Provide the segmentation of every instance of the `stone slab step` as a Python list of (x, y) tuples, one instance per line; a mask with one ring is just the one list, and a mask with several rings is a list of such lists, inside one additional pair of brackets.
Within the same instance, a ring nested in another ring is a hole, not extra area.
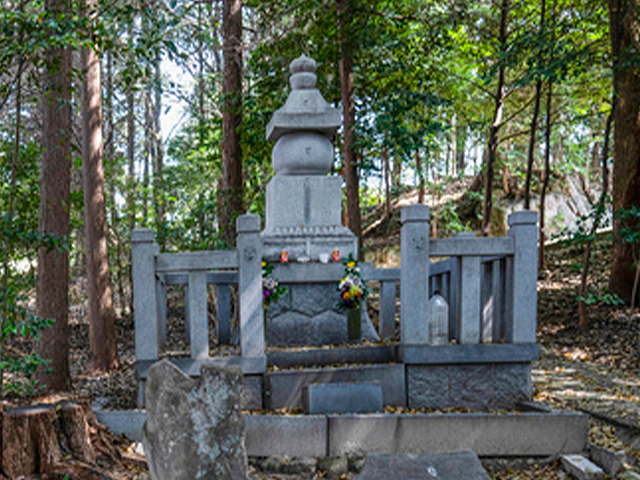
[(302, 391), (303, 411), (308, 414), (349, 413), (363, 413), (382, 412), (383, 406), (382, 386), (374, 381), (369, 383), (343, 383), (313, 384), (304, 386)]
[(367, 365), (344, 367), (331, 367), (297, 370), (286, 370), (265, 373), (265, 400), (266, 408), (272, 410), (287, 408), (303, 408), (302, 391), (305, 386), (316, 384), (345, 383), (362, 382), (362, 383), (373, 382), (379, 383), (382, 389), (383, 405), (398, 406), (406, 406), (406, 394), (404, 364), (374, 364)]
[[(487, 413), (413, 414), (296, 415), (245, 415), (247, 452), (249, 456), (266, 457), (273, 455), (287, 455), (291, 457), (336, 457), (346, 455), (364, 455), (371, 452), (421, 454), (471, 449), (481, 457), (540, 457), (581, 453), (587, 445), (588, 415), (574, 412), (547, 413), (491, 414)], [(116, 411), (96, 410), (97, 419), (117, 434), (123, 433), (133, 440), (142, 440), (142, 428), (146, 415), (144, 411)]]
[(469, 450), (443, 453), (416, 455), (407, 454), (395, 455), (375, 453), (367, 455), (363, 471), (353, 479), (355, 480), (387, 480), (392, 478), (418, 480), (490, 480), (477, 455)]

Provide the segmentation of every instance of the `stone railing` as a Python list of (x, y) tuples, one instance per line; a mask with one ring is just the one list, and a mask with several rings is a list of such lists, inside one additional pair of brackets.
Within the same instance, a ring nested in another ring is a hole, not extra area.
[(205, 251), (178, 253), (159, 253), (158, 247), (153, 241), (153, 230), (139, 229), (132, 232), (132, 265), (135, 329), (136, 360), (139, 377), (145, 379), (149, 366), (159, 358), (159, 352), (166, 338), (166, 285), (184, 284), (187, 288), (186, 303), (186, 326), (190, 349), (190, 357), (177, 362), (182, 369), (188, 372), (198, 373), (202, 363), (211, 361), (209, 354), (209, 331), (207, 309), (207, 284), (217, 284), (219, 303), (219, 338), (229, 334), (229, 284), (238, 283), (240, 303), (239, 310), (241, 357), (230, 357), (219, 359), (219, 363), (239, 365), (245, 374), (262, 374), (266, 369), (262, 300), (260, 218), (256, 215), (243, 215), (237, 219), (237, 249), (232, 251)]
[[(429, 239), (429, 207), (422, 205), (412, 205), (402, 210), (401, 291), (401, 341), (400, 358), (405, 362), (412, 358), (432, 357), (435, 353), (422, 348), (429, 343), (428, 335), (429, 315), (428, 300), (435, 291), (439, 291), (449, 304), (449, 339), (458, 345), (499, 344), (516, 344), (524, 347), (519, 350), (528, 358), (537, 354), (536, 340), (537, 272), (537, 212), (522, 211), (511, 214), (508, 219), (509, 229), (507, 237), (479, 238), (468, 232), (446, 239)], [(475, 356), (486, 355), (487, 351), (476, 348), (465, 352), (473, 351)], [(508, 355), (515, 349), (507, 347), (501, 355)], [(436, 263), (429, 262), (433, 257), (446, 259)], [(450, 357), (453, 364), (456, 357)]]
[[(528, 211), (518, 212), (509, 216), (508, 237), (478, 238), (468, 232), (446, 239), (429, 239), (429, 207), (422, 205), (412, 205), (402, 210), (401, 268), (373, 268), (370, 264), (362, 263), (363, 278), (380, 284), (379, 333), (382, 338), (393, 337), (396, 325), (397, 282), (400, 282), (400, 324), (401, 338), (398, 356), (404, 363), (461, 362), (479, 359), (502, 361), (527, 361), (536, 356), (536, 295), (537, 213)], [(139, 374), (144, 378), (146, 369), (157, 359), (166, 336), (166, 285), (186, 285), (186, 327), (191, 351), (188, 359), (177, 360), (182, 369), (196, 374), (204, 361), (240, 365), (245, 374), (262, 374), (266, 368), (262, 303), (260, 218), (255, 215), (243, 215), (237, 221), (238, 249), (233, 251), (209, 251), (159, 254), (151, 229), (133, 231), (132, 242), (136, 353)], [(217, 285), (217, 313), (218, 341), (223, 344), (230, 340), (230, 285), (238, 283), (240, 303), (239, 335), (241, 357), (209, 358), (207, 300), (207, 284)], [(276, 264), (275, 277), (285, 284), (339, 281), (344, 272), (340, 263)], [(449, 346), (430, 347), (428, 301), (436, 291), (443, 296), (449, 307)], [(483, 344), (501, 345), (488, 354)]]

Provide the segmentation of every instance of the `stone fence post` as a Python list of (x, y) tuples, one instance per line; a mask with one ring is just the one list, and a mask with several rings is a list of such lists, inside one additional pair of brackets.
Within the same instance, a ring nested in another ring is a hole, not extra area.
[(155, 235), (151, 229), (137, 229), (132, 232), (131, 238), (132, 244), (132, 273), (135, 329), (135, 354), (136, 360), (156, 360), (159, 355), (159, 336), (157, 312), (156, 285), (156, 275), (155, 268), (157, 248), (153, 241)]
[(419, 203), (402, 208), (401, 216), (401, 345), (424, 345), (428, 343), (429, 259), (430, 210), (428, 206)]
[(511, 343), (535, 343), (537, 326), (537, 280), (538, 230), (537, 226), (538, 212), (523, 210), (511, 214), (508, 218), (509, 231), (507, 235), (515, 240), (515, 250), (513, 262), (512, 318)]
[(242, 355), (242, 369), (245, 374), (266, 372), (266, 357), (264, 351), (265, 342), (264, 336), (261, 257), (262, 245), (260, 234), (261, 221), (258, 215), (247, 214), (238, 217), (236, 221), (237, 234), (237, 248), (239, 267), (239, 276), (238, 283), (240, 302), (240, 339)]

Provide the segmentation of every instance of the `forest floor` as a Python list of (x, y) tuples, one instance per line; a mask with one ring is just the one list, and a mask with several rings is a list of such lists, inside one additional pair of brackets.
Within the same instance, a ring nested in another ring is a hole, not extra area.
[[(582, 333), (577, 327), (578, 319), (576, 298), (580, 275), (582, 248), (555, 245), (548, 248), (546, 268), (540, 273), (538, 287), (538, 340), (541, 345), (541, 359), (533, 364), (534, 399), (556, 409), (587, 412), (592, 415), (589, 439), (592, 443), (613, 450), (624, 450), (628, 454), (625, 468), (637, 471), (640, 463), (640, 316), (636, 313), (630, 315), (626, 308), (603, 305), (588, 306), (589, 330)], [(117, 323), (121, 368), (109, 374), (94, 375), (86, 373), (88, 362), (88, 328), (85, 304), (82, 300), (83, 285), (79, 282), (73, 287), (78, 301), (73, 304), (71, 317), (73, 390), (72, 396), (101, 404), (110, 409), (134, 408), (137, 388), (133, 364), (133, 321), (128, 317), (119, 318)], [(571, 478), (562, 471), (557, 458), (538, 459), (512, 461), (484, 460), (485, 466), (493, 478), (499, 480), (513, 480), (533, 478), (553, 480)], [(124, 460), (110, 467), (108, 472), (119, 480), (145, 479), (148, 475), (144, 463), (135, 453), (136, 445), (125, 438), (114, 436), (113, 441), (124, 454)], [(589, 280), (591, 291), (604, 292), (609, 272), (609, 239), (605, 236), (599, 239), (594, 250)], [(169, 327), (167, 356), (171, 356), (184, 345), (176, 328)], [(304, 477), (253, 471), (253, 477), (262, 480), (297, 480)], [(24, 399), (14, 399), (12, 403), (24, 403)], [(351, 473), (340, 478), (350, 478)], [(43, 401), (38, 397), (32, 402)]]

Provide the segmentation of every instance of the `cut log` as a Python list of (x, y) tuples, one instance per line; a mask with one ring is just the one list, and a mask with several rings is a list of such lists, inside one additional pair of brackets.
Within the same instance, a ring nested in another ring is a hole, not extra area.
[(56, 413), (53, 406), (38, 405), (14, 408), (5, 412), (2, 418), (2, 471), (11, 478), (38, 473), (43, 473), (51, 469), (54, 464), (61, 460), (61, 452), (54, 426), (56, 418)]
[(64, 402), (53, 405), (38, 405), (18, 407), (5, 412), (2, 417), (0, 448), (2, 472), (10, 478), (53, 472), (55, 465), (64, 460), (74, 459), (87, 464), (96, 464), (97, 457), (106, 459), (98, 463), (112, 463), (114, 458), (119, 458), (117, 449), (110, 443), (105, 428), (97, 422), (89, 405)]
[(91, 442), (90, 431), (88, 421), (83, 406), (73, 403), (69, 403), (65, 402), (56, 407), (57, 414), (58, 436), (62, 452), (63, 458), (70, 456), (76, 459), (91, 464), (96, 462), (96, 455)]

